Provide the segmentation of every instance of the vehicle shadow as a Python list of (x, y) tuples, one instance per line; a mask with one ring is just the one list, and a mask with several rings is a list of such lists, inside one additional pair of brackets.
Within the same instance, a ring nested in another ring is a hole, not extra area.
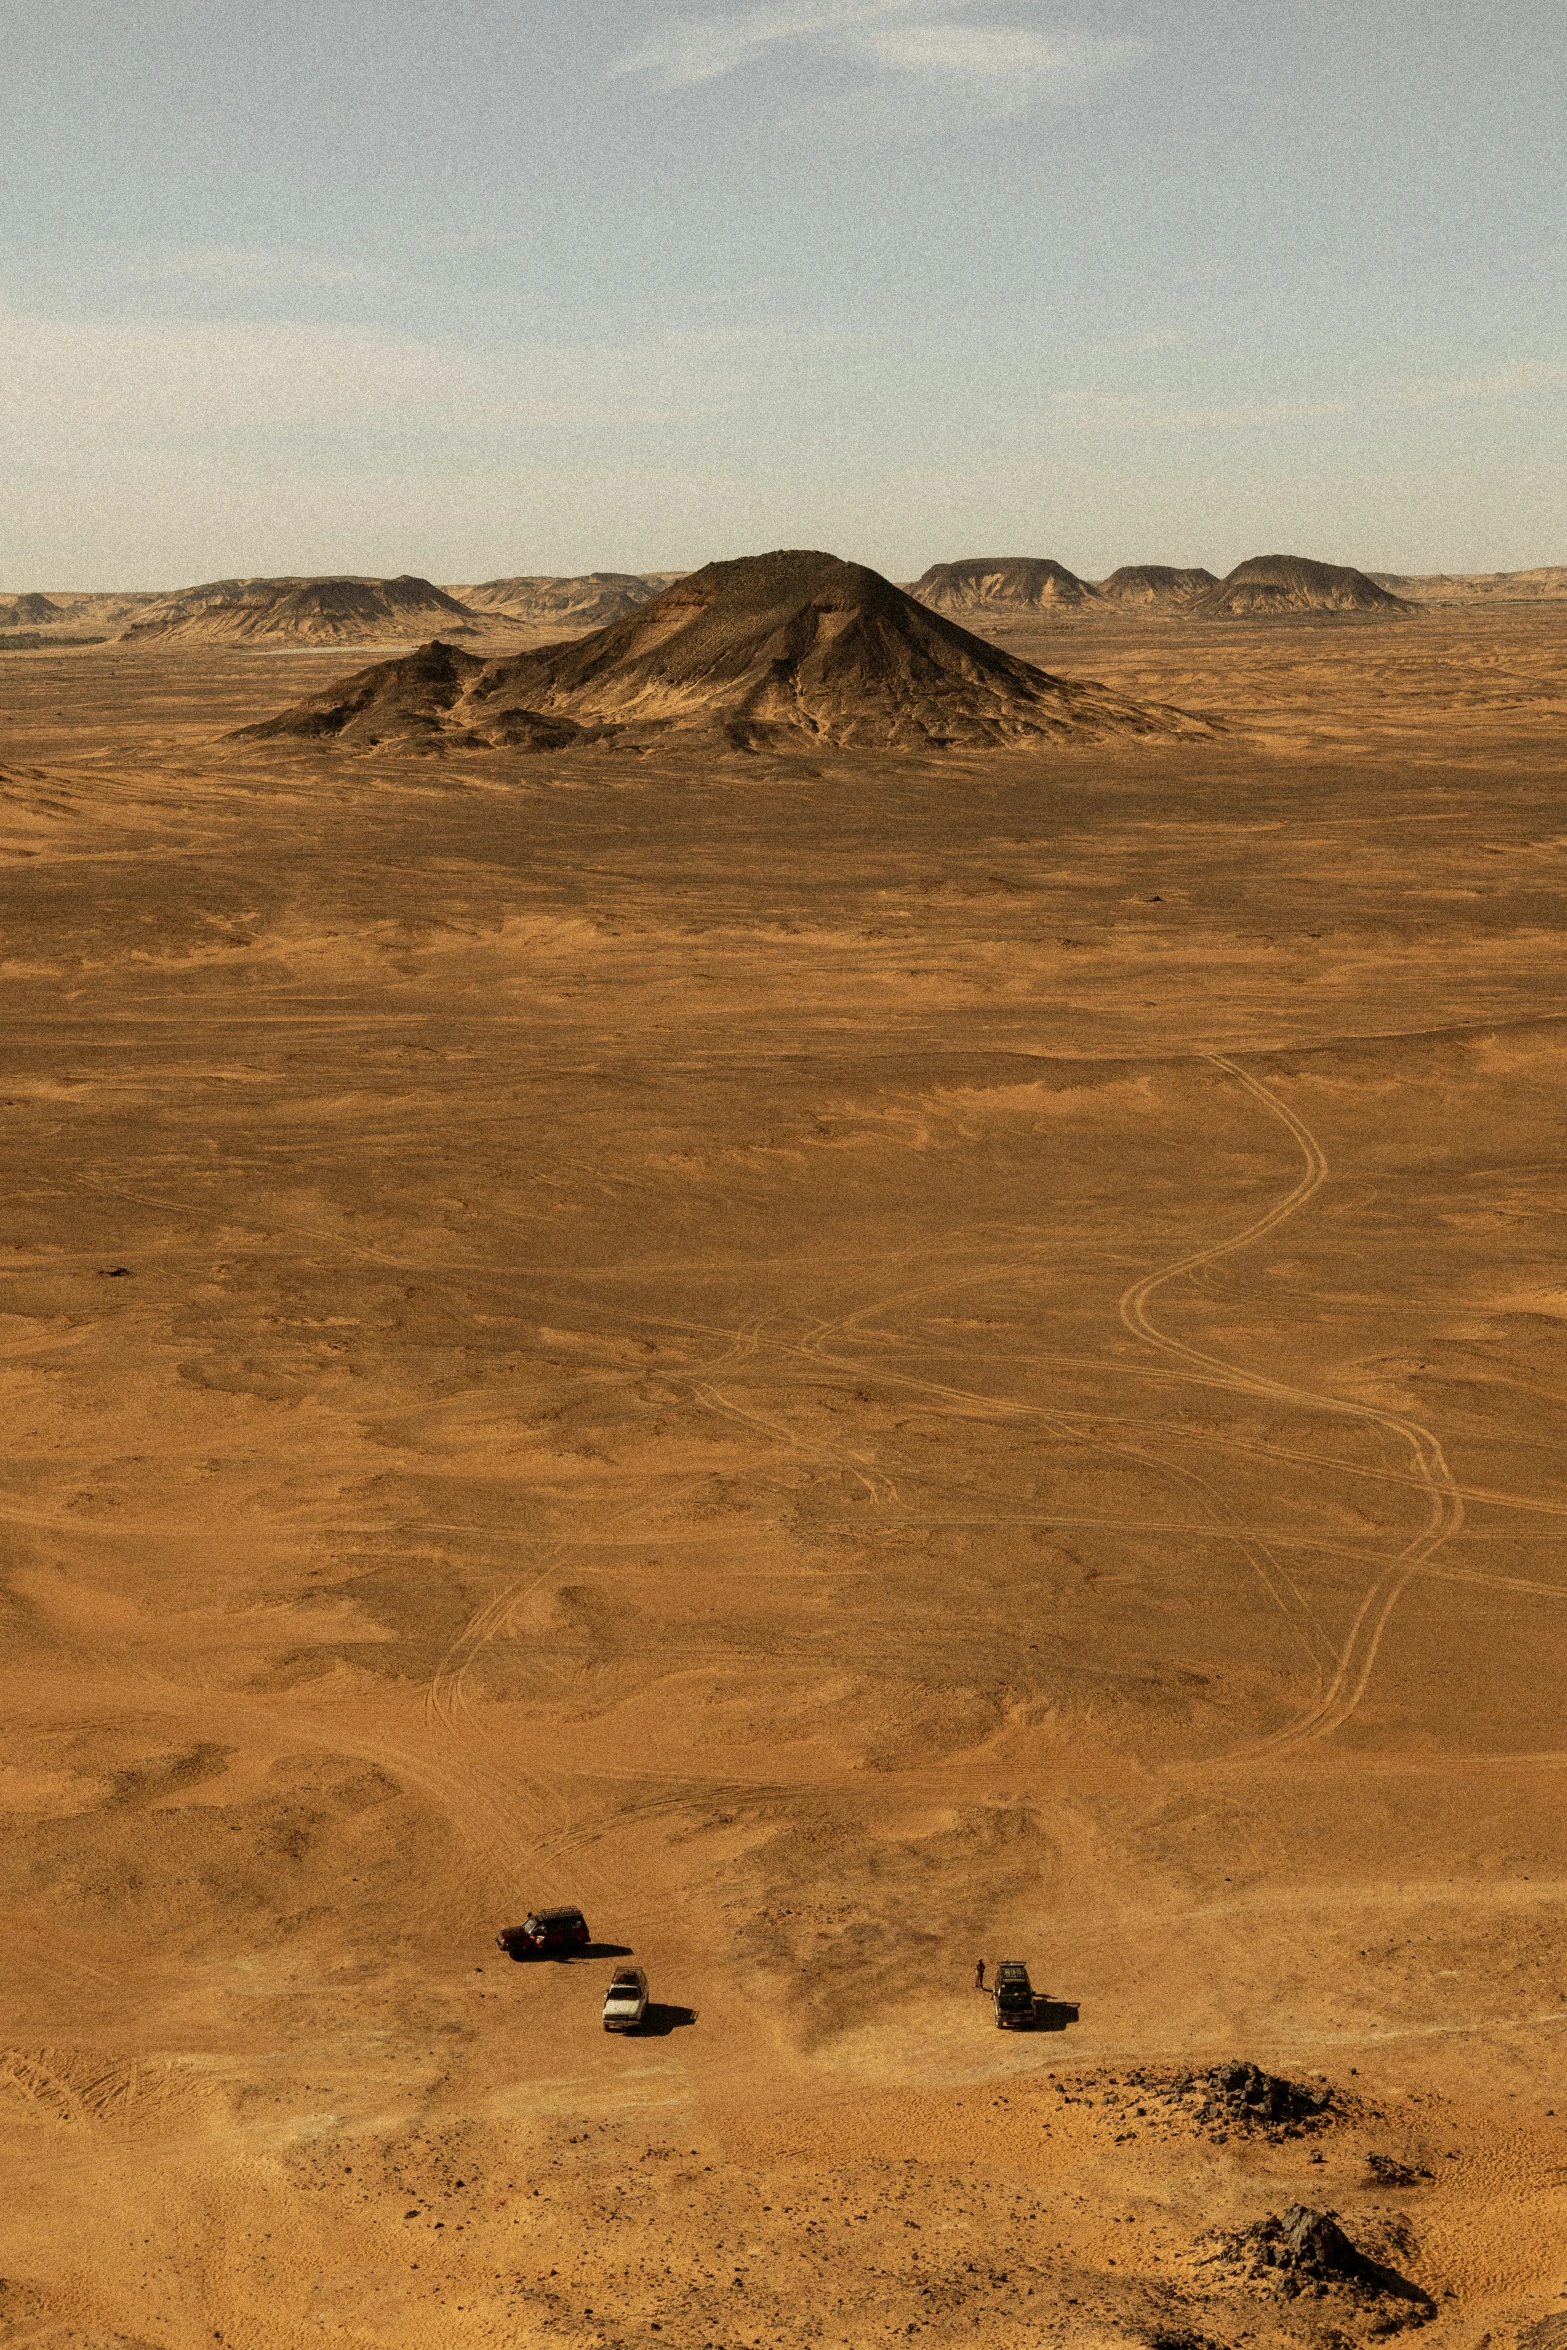
[(1034, 2009), (1034, 2029), (1059, 2032), (1080, 2021), (1080, 2011), (1077, 2003), (1036, 1995)]
[(664, 2037), (676, 2029), (695, 2024), (698, 2019), (697, 2011), (687, 2006), (658, 2002), (649, 2002), (638, 2030), (639, 2037)]
[(544, 1961), (569, 1964), (592, 1960), (627, 1958), (635, 1954), (630, 1946), (599, 1942), (595, 1942), (548, 1950), (536, 1950), (527, 1946), (511, 1949), (505, 1953), (515, 1963), (530, 1964)]

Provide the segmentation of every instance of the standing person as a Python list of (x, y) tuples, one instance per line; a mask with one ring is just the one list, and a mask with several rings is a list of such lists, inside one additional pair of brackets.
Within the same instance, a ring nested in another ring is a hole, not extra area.
[(985, 1991), (985, 1976), (986, 1962), (981, 1958), (977, 1963), (974, 1989), (978, 1991)]

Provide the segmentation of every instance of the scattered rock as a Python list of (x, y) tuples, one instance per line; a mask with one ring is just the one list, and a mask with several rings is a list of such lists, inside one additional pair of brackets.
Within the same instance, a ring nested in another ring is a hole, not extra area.
[(1378, 2185), (1386, 2187), (1408, 2187), (1430, 2179), (1433, 2175), (1429, 2169), (1409, 2164), (1390, 2156), (1376, 2152), (1367, 2152), (1366, 2161)]
[(1185, 2078), (1176, 2086), (1198, 2099), (1198, 2118), (1227, 2128), (1265, 2129), (1272, 2135), (1291, 2135), (1327, 2120), (1332, 2102), (1331, 2091), (1314, 2089), (1268, 2073), (1253, 2063), (1237, 2060)]

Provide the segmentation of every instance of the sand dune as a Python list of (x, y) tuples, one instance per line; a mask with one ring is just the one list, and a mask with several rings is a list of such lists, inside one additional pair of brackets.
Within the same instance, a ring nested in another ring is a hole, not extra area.
[(324, 643), (419, 637), (439, 627), (449, 634), (476, 633), (478, 616), (446, 592), (411, 574), (391, 579), (344, 577), (223, 580), (176, 592), (143, 608), (124, 632), (127, 640), (210, 643), (271, 640)]
[(1407, 612), (1414, 607), (1360, 571), (1296, 556), (1276, 555), (1247, 559), (1193, 605), (1194, 612), (1206, 616), (1260, 617), (1275, 614), (1314, 612), (1375, 612), (1390, 616)]
[(486, 664), (439, 641), (402, 660), (370, 667), (248, 731), (255, 738), (294, 736), (368, 747), (394, 737), (426, 745), (557, 748), (572, 740), (645, 742), (671, 730), (704, 732), (736, 748), (835, 746), (930, 749), (1204, 731), (1198, 720), (1087, 684), (1067, 682), (1016, 659), (927, 610), (878, 574), (822, 553), (793, 551), (710, 565), (593, 636)]
[(1068, 609), (1096, 602), (1099, 591), (1051, 558), (970, 558), (931, 566), (907, 591), (918, 601), (945, 614), (1059, 607)]

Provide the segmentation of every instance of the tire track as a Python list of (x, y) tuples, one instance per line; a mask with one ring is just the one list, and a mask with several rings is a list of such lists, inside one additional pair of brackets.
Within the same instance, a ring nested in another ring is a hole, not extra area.
[(1188, 1254), (1131, 1285), (1120, 1300), (1120, 1318), (1133, 1335), (1237, 1393), (1350, 1418), (1396, 1435), (1410, 1450), (1415, 1480), (1428, 1497), (1427, 1520), (1365, 1591), (1327, 1689), (1305, 1716), (1264, 1740), (1252, 1751), (1269, 1751), (1332, 1735), (1355, 1713), (1369, 1685), (1385, 1634), (1404, 1591), (1436, 1551), (1463, 1523), (1464, 1503), (1436, 1436), (1423, 1424), (1390, 1412), (1256, 1374), (1168, 1334), (1151, 1318), (1150, 1303), (1168, 1284), (1253, 1244), (1298, 1211), (1326, 1181), (1329, 1163), (1315, 1136), (1297, 1113), (1234, 1061), (1212, 1054), (1211, 1064), (1235, 1079), (1290, 1131), (1305, 1160), (1305, 1171), (1288, 1195), (1237, 1234)]

